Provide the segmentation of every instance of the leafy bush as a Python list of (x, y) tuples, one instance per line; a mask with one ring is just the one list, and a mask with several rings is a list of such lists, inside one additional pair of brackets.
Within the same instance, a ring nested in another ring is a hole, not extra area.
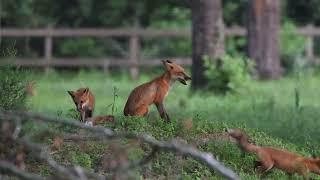
[(92, 161), (89, 155), (85, 153), (75, 152), (70, 152), (71, 158), (71, 163), (75, 165), (78, 165), (85, 168), (89, 168), (88, 169), (92, 167)]
[(192, 53), (191, 46), (191, 41), (190, 39), (182, 38), (163, 38), (159, 39), (149, 38), (150, 39), (145, 39), (143, 42), (143, 50), (142, 52), (143, 56), (148, 57), (159, 57), (168, 56), (166, 57), (175, 56), (179, 56), (183, 57), (187, 56), (191, 56), (191, 51)]
[(103, 48), (100, 46), (99, 46), (97, 41), (92, 38), (82, 38), (80, 39), (70, 39), (64, 40), (59, 49), (59, 54), (62, 56), (70, 56), (89, 57), (101, 57), (103, 54)]
[(26, 71), (22, 70), (21, 69), (9, 66), (5, 66), (0, 68), (0, 108), (7, 110), (12, 109), (20, 109), (25, 107), (26, 101), (26, 96), (27, 75)]
[[(192, 49), (191, 48), (191, 41), (189, 38), (173, 37), (166, 38), (145, 38), (142, 42), (142, 53), (144, 57), (163, 57), (178, 56), (182, 57), (191, 56)], [(150, 21), (150, 27), (157, 29), (180, 29), (187, 28), (191, 26), (191, 9), (184, 7), (176, 7), (170, 8), (168, 5), (167, 7), (159, 8), (155, 9), (154, 14), (157, 16), (152, 16), (153, 21)], [(167, 17), (163, 19), (157, 17)]]
[(231, 55), (240, 56), (238, 55), (242, 56), (246, 55), (246, 49), (247, 39), (244, 37), (239, 37), (233, 36), (231, 37), (226, 37), (225, 40), (225, 52)]
[(253, 61), (248, 60), (243, 58), (239, 56), (235, 57), (229, 55), (225, 55), (214, 61), (213, 61), (206, 56), (205, 58), (204, 56), (206, 71), (205, 69), (205, 74), (209, 81), (208, 88), (215, 91), (220, 93), (235, 92), (240, 92), (241, 89), (247, 87), (250, 80), (251, 79), (250, 72), (253, 66)]
[(291, 71), (306, 64), (307, 59), (303, 58), (301, 58), (303, 54), (305, 49), (306, 39), (302, 35), (298, 35), (296, 32), (296, 28), (294, 24), (290, 22), (285, 22), (282, 26), (280, 34), (280, 45), (281, 61), (282, 65), (287, 71)]

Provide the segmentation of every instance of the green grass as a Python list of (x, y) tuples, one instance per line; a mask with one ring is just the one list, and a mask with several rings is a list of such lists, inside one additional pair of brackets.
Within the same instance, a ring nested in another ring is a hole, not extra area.
[[(169, 124), (164, 123), (159, 117), (156, 108), (152, 106), (148, 118), (127, 118), (122, 115), (123, 107), (130, 92), (134, 87), (155, 77), (158, 73), (152, 73), (148, 76), (144, 75), (138, 80), (134, 81), (129, 79), (126, 75), (116, 76), (108, 74), (86, 71), (78, 73), (67, 73), (34, 74), (33, 78), (36, 82), (37, 95), (29, 99), (28, 105), (31, 110), (48, 114), (68, 117), (69, 110), (75, 108), (71, 98), (67, 93), (67, 90), (75, 90), (81, 87), (89, 87), (96, 97), (96, 107), (94, 115), (110, 114), (111, 110), (109, 106), (113, 100), (113, 91), (116, 86), (118, 97), (116, 101), (116, 122), (110, 126), (115, 129), (149, 133), (159, 139), (168, 139), (181, 137), (190, 142), (195, 141), (201, 141), (201, 138), (222, 132), (224, 128), (240, 127), (247, 130), (258, 145), (269, 145), (290, 150), (308, 156), (312, 154), (320, 155), (319, 144), (320, 138), (318, 134), (320, 126), (320, 101), (317, 96), (320, 92), (320, 77), (316, 75), (306, 75), (298, 79), (293, 77), (282, 79), (278, 81), (258, 82), (252, 82), (250, 88), (241, 94), (216, 95), (210, 92), (200, 92), (192, 93), (189, 86), (185, 86), (177, 82), (172, 89), (166, 99), (165, 106), (173, 122)], [(186, 178), (209, 177), (214, 179), (219, 178), (193, 160), (185, 160), (177, 159), (173, 154), (161, 154), (152, 163), (145, 168), (151, 178), (158, 178), (162, 176), (174, 178)], [(243, 179), (258, 179), (252, 167), (255, 156), (249, 155), (241, 158), (238, 148), (233, 144), (226, 141), (213, 141), (199, 147), (200, 149), (211, 152), (219, 159), (239, 173)], [(95, 163), (90, 161), (90, 152), (80, 155), (80, 160), (76, 158), (79, 153), (75, 150), (72, 154), (72, 147), (68, 147), (71, 154), (70, 161), (80, 164), (85, 161), (84, 166), (89, 168)], [(274, 170), (268, 177), (275, 179), (288, 177), (279, 170)], [(183, 128), (185, 124), (191, 121), (191, 129)]]

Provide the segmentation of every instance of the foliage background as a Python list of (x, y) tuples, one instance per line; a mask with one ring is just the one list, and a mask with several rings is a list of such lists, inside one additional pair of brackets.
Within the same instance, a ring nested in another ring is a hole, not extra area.
[[(2, 0), (0, 15), (2, 27), (18, 27), (22, 28), (43, 27), (49, 26), (74, 28), (81, 27), (91, 27), (110, 28), (131, 27), (137, 24), (141, 27), (146, 28), (189, 28), (191, 24), (191, 12), (188, 1), (170, 0), (164, 2), (160, 0), (149, 1), (141, 0), (137, 0), (133, 3), (127, 0), (111, 0), (105, 1), (91, 0), (71, 0), (67, 1), (61, 0), (54, 1), (46, 0)], [(62, 38), (54, 41), (54, 50), (53, 54), (55, 57), (68, 56), (95, 57), (118, 57), (122, 55), (110, 45), (110, 39), (98, 40), (94, 38)], [(301, 26), (309, 24), (319, 25), (320, 21), (320, 16), (317, 9), (320, 9), (320, 3), (316, 0), (311, 0), (307, 3), (302, 0), (294, 1), (282, 0), (282, 20), (284, 27), (288, 27), (288, 22), (290, 22), (290, 28), (286, 30), (292, 31), (296, 25)], [(179, 38), (173, 39), (145, 39), (142, 43), (143, 57), (190, 56), (191, 52), (191, 45), (190, 40)], [(18, 52), (17, 56), (38, 57), (43, 55), (43, 40), (38, 38), (10, 38), (2, 40), (1, 46), (5, 47), (15, 42)], [(246, 15), (245, 13), (247, 0), (229, 0), (223, 2), (223, 9), (224, 23), (228, 26), (235, 26), (233, 25), (245, 26), (246, 22)], [(226, 52), (229, 54), (245, 54), (246, 48), (246, 41), (242, 38), (236, 37), (227, 39)], [(125, 50), (128, 46), (126, 40), (117, 38), (112, 40), (116, 40)], [(298, 41), (287, 39), (282, 47), (286, 47)], [(282, 49), (286, 58), (288, 54), (288, 50)], [(290, 51), (290, 56), (297, 52)], [(319, 46), (317, 40), (315, 46)], [(301, 50), (301, 46), (296, 48)]]

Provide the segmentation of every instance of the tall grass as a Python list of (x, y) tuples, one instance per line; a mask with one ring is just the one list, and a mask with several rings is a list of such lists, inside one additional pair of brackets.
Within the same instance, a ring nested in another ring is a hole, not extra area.
[[(25, 70), (18, 67), (16, 67), (10, 64), (11, 62), (9, 61), (7, 65), (4, 65), (0, 66), (0, 109), (12, 110), (13, 109), (21, 109), (25, 108), (26, 102), (27, 90), (26, 92), (28, 80), (27, 78), (28, 72)], [(13, 44), (11, 48), (11, 46), (5, 49), (1, 50), (4, 56), (6, 56), (8, 60), (12, 60), (16, 57), (16, 51)]]
[[(138, 85), (155, 77), (143, 75), (136, 81), (132, 81), (126, 75), (119, 76), (87, 71), (83, 71), (77, 74), (71, 73), (53, 73), (43, 77), (35, 73), (32, 79), (36, 79), (37, 96), (31, 97), (28, 105), (32, 110), (55, 115), (59, 113), (63, 116), (68, 116), (68, 111), (75, 107), (66, 90), (74, 90), (80, 87), (89, 87), (96, 97), (96, 106), (95, 115), (109, 114), (108, 105), (113, 104), (116, 123), (111, 125), (112, 128), (149, 133), (160, 139), (165, 139), (179, 137), (189, 140), (202, 139), (199, 137), (206, 137), (221, 131), (227, 127), (240, 127), (246, 129), (257, 143), (263, 145), (269, 145), (290, 150), (308, 156), (313, 154), (320, 155), (319, 147), (320, 136), (318, 136), (320, 125), (319, 116), (320, 118), (318, 95), (320, 88), (320, 80), (318, 76), (305, 75), (298, 81), (294, 78), (285, 78), (278, 81), (260, 82), (253, 81), (249, 90), (240, 94), (216, 95), (212, 92), (190, 92), (189, 87), (181, 85), (177, 82), (171, 90), (165, 101), (165, 105), (169, 115), (174, 121), (170, 124), (165, 123), (159, 117), (155, 107), (151, 107), (149, 116), (145, 118), (126, 118), (122, 116), (122, 111), (127, 98), (131, 90)], [(236, 146), (227, 142), (212, 142), (199, 148), (212, 152), (220, 159), (238, 171), (244, 179), (253, 179), (257, 178), (252, 168), (253, 156), (240, 157), (240, 153)], [(209, 172), (188, 161), (180, 174), (193, 177), (202, 177), (211, 176)], [(151, 168), (153, 172), (164, 173), (167, 164), (174, 164), (174, 159), (166, 158), (162, 156), (164, 163), (158, 158)], [(269, 177), (275, 178), (286, 177), (283, 173), (277, 171)], [(191, 121), (191, 129), (181, 128)], [(117, 100), (114, 99), (114, 87), (117, 87)], [(158, 172), (156, 165), (163, 169)]]

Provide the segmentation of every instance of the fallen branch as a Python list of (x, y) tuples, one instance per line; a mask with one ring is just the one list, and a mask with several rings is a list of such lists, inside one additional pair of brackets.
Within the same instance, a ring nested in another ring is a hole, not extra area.
[(36, 157), (43, 161), (56, 171), (59, 174), (55, 174), (58, 176), (69, 179), (74, 180), (82, 179), (87, 180), (88, 176), (93, 177), (94, 177), (94, 179), (102, 179), (104, 178), (100, 176), (89, 172), (80, 167), (68, 168), (61, 165), (51, 158), (49, 154), (44, 147), (43, 147), (39, 144), (34, 143), (30, 142), (27, 138), (23, 138), (18, 140), (19, 141), (17, 142), (22, 144), (31, 150), (36, 151), (35, 154)]
[[(99, 136), (95, 136), (107, 139), (117, 139), (121, 138), (134, 139), (138, 140), (141, 142), (149, 144), (151, 147), (157, 151), (161, 151), (174, 152), (184, 156), (187, 156), (192, 158), (207, 166), (210, 169), (216, 171), (226, 178), (231, 179), (239, 179), (236, 173), (231, 170), (215, 159), (211, 153), (202, 152), (186, 144), (183, 144), (179, 142), (174, 140), (170, 141), (160, 141), (151, 136), (143, 134), (137, 134), (129, 132), (115, 132), (110, 129), (102, 127), (96, 126), (92, 127), (88, 126), (75, 120), (72, 120), (43, 116), (44, 115), (28, 112), (0, 111), (0, 119), (14, 119), (20, 117), (22, 121), (32, 120), (44, 122), (49, 123), (57, 123), (75, 127), (78, 128), (85, 129)], [(155, 151), (147, 158), (148, 162), (154, 155)], [(128, 167), (134, 166), (131, 163)], [(60, 169), (62, 173), (65, 170)]]
[(155, 156), (158, 151), (158, 149), (157, 148), (153, 148), (153, 149), (149, 154), (145, 156), (140, 160), (132, 162), (126, 166), (124, 168), (123, 166), (115, 168), (109, 169), (107, 170), (111, 171), (120, 172), (124, 172), (135, 168), (138, 167), (142, 166), (152, 160), (153, 156), (154, 158)]
[(0, 173), (3, 174), (11, 175), (15, 176), (24, 180), (42, 180), (45, 179), (36, 174), (29, 173), (19, 169), (13, 164), (5, 161), (0, 161)]
[(77, 177), (72, 174), (74, 173), (70, 173), (70, 172), (66, 167), (59, 165), (56, 161), (52, 159), (46, 151), (45, 148), (40, 145), (30, 142), (28, 139), (24, 138), (18, 140), (18, 143), (22, 144), (28, 148), (29, 149), (35, 151), (34, 154), (38, 158), (43, 161), (47, 164), (57, 172), (56, 174), (60, 176), (61, 177), (66, 177), (69, 179), (77, 179)]

